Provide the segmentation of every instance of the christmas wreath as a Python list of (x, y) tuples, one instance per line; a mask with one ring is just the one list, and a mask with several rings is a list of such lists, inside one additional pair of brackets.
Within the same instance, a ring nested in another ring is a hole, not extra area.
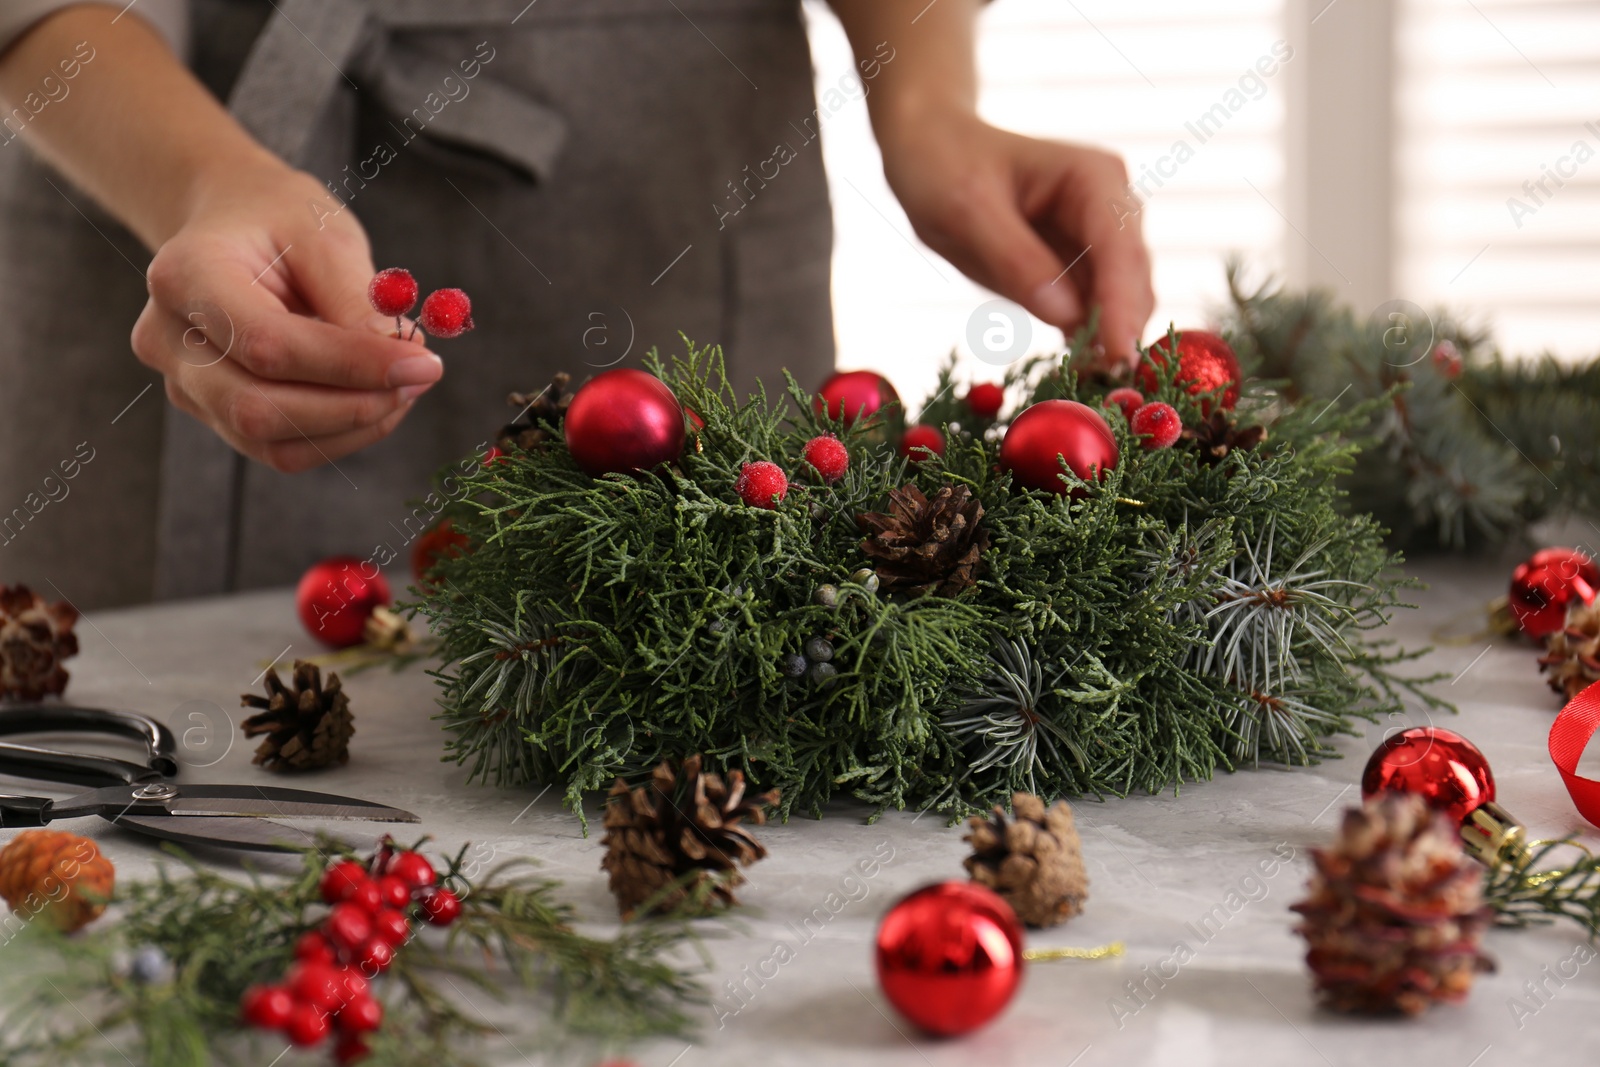
[(564, 378), (531, 399), (454, 499), (449, 518), (465, 547), (433, 562), (419, 604), (440, 640), (443, 719), (451, 755), (494, 783), (561, 782), (574, 810), (585, 791), (645, 778), (659, 762), (704, 752), (708, 768), (741, 769), (756, 788), (781, 788), (783, 810), (819, 812), (832, 796), (957, 813), (983, 809), (1019, 790), (1050, 796), (1158, 791), (1247, 765), (1309, 763), (1325, 753), (1327, 738), (1392, 709), (1429, 680), (1404, 677), (1407, 654), (1377, 637), (1407, 586), (1377, 521), (1346, 508), (1341, 483), (1355, 469), (1356, 439), (1393, 399), (1386, 391), (1357, 404), (1301, 403), (1278, 385), (1246, 379), (1222, 338), (1189, 330), (1152, 346), (1130, 389), (1089, 371), (1087, 346), (1011, 366), (1002, 389), (979, 385), (957, 398), (951, 366), (911, 427), (886, 381), (866, 372), (837, 375), (814, 397), (789, 377), (785, 396), (736, 396), (716, 348), (601, 375), (567, 398)]

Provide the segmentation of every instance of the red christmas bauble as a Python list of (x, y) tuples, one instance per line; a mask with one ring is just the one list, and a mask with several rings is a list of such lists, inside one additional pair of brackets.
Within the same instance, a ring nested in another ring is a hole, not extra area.
[(669, 387), (655, 376), (633, 368), (618, 368), (601, 373), (580, 388), (573, 397), (563, 421), (566, 444), (578, 466), (592, 476), (652, 469), (680, 458), (686, 438), (685, 417), (682, 407)]
[(1004, 404), (1005, 395), (1003, 386), (995, 383), (976, 383), (969, 388), (965, 398), (967, 404), (974, 414), (982, 418), (992, 419), (997, 417)]
[(351, 556), (338, 556), (324, 560), (314, 565), (303, 574), (296, 591), (296, 604), (299, 618), (312, 636), (335, 648), (350, 647), (364, 642), (364, 624), (375, 608), (391, 602), (390, 588), (374, 562)]
[[(1177, 355), (1179, 366), (1175, 381), (1193, 396), (1225, 388), (1220, 402), (1225, 409), (1233, 409), (1239, 397), (1240, 369), (1236, 355), (1226, 341), (1217, 334), (1200, 330), (1185, 330), (1178, 334)], [(1146, 361), (1139, 366), (1140, 382), (1146, 395), (1158, 388), (1157, 369), (1166, 367), (1168, 338), (1162, 338), (1149, 347)], [(1210, 401), (1202, 401), (1202, 411), (1209, 415)]]
[(1016, 482), (1023, 487), (1066, 494), (1071, 491), (1061, 477), (1061, 458), (1082, 479), (1091, 482), (1118, 463), (1119, 451), (1115, 439), (1103, 416), (1086, 405), (1075, 401), (1053, 399), (1034, 404), (1019, 414), (1006, 430), (999, 452), (1000, 467), (1011, 471)]
[(444, 519), (420, 536), (412, 547), (411, 564), (413, 576), (419, 586), (428, 587), (427, 574), (438, 560), (462, 555), (468, 543), (468, 537), (455, 530), (450, 519)]
[(1564, 628), (1568, 608), (1575, 599), (1586, 605), (1592, 604), (1600, 587), (1600, 568), (1590, 556), (1576, 549), (1555, 547), (1540, 550), (1514, 570), (1508, 595), (1509, 607), (1521, 630), (1535, 639), (1541, 639)]
[(987, 1023), (1005, 1008), (1021, 983), (1023, 962), (1022, 928), (1011, 907), (994, 892), (974, 883), (950, 881), (922, 887), (897, 902), (882, 920), (876, 937), (876, 965), (880, 984), (887, 998), (904, 1017), (930, 1033), (947, 1036), (967, 1033)]
[(923, 449), (927, 449), (940, 456), (944, 455), (946, 446), (944, 436), (941, 431), (932, 426), (916, 425), (906, 429), (900, 441), (899, 452), (914, 462), (919, 462), (928, 458)]
[(837, 372), (824, 382), (814, 398), (814, 409), (820, 413), (825, 412), (829, 418), (843, 418), (845, 425), (851, 425), (858, 419), (876, 414), (890, 406), (899, 404), (900, 398), (891, 383), (881, 375), (870, 371)]
[(1437, 727), (1425, 726), (1409, 728), (1386, 739), (1370, 757), (1362, 775), (1362, 795), (1367, 801), (1383, 791), (1408, 792), (1423, 797), (1433, 809), (1444, 812), (1458, 825), (1483, 804), (1495, 799), (1495, 783), (1486, 758), (1474, 744), (1452, 731)]

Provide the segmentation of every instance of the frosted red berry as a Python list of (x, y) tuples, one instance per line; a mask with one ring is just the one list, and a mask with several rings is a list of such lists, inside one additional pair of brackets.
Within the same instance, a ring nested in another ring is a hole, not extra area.
[(398, 317), (406, 314), (415, 306), (419, 292), (418, 284), (409, 271), (401, 268), (388, 268), (377, 273), (369, 284), (368, 297), (372, 306), (382, 315)]
[(437, 889), (423, 896), (420, 903), (423, 915), (428, 923), (438, 926), (447, 926), (454, 922), (462, 914), (462, 905), (459, 897), (452, 891), (445, 889)]
[(424, 330), (432, 336), (443, 338), (454, 338), (474, 328), (470, 299), (461, 289), (450, 288), (433, 291), (423, 302), (419, 320)]
[(1131, 422), (1135, 412), (1145, 403), (1145, 397), (1138, 390), (1128, 387), (1123, 387), (1111, 391), (1105, 398), (1106, 404), (1114, 404), (1121, 409), (1125, 418)]
[(291, 1042), (300, 1047), (311, 1047), (321, 1042), (329, 1034), (330, 1026), (327, 1014), (315, 1005), (303, 1001), (295, 1003), (284, 1028)]
[(246, 1023), (256, 1027), (272, 1030), (281, 1029), (287, 1024), (296, 1002), (288, 990), (281, 986), (257, 985), (247, 988), (241, 999), (241, 1016)]
[(398, 851), (390, 858), (383, 873), (396, 878), (415, 889), (435, 884), (437, 877), (435, 869), (421, 854), (414, 851)]
[(804, 459), (827, 481), (834, 481), (843, 476), (849, 465), (849, 453), (845, 445), (836, 437), (829, 433), (812, 438), (805, 446), (803, 452)]
[(988, 419), (996, 418), (1003, 406), (1005, 397), (1003, 386), (993, 383), (977, 383), (970, 387), (965, 397), (968, 408), (977, 416)]
[(735, 489), (743, 502), (750, 506), (773, 510), (786, 494), (788, 480), (783, 470), (774, 463), (767, 461), (758, 461), (745, 464), (736, 482)]
[(935, 427), (924, 425), (915, 425), (908, 428), (902, 436), (899, 448), (900, 453), (915, 462), (919, 462), (928, 458), (927, 453), (921, 450), (926, 449), (941, 457), (945, 453), (945, 440), (943, 434)]
[(1143, 438), (1144, 447), (1149, 450), (1165, 449), (1176, 442), (1182, 431), (1181, 420), (1173, 407), (1160, 401), (1143, 405), (1134, 412), (1130, 425), (1134, 434)]

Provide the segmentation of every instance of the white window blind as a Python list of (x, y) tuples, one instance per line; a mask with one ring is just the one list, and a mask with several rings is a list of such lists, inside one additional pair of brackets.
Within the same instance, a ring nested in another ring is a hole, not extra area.
[[(1285, 236), (1285, 94), (1294, 58), (1284, 59), (1283, 0), (1222, 0), (1202, 5), (1186, 0), (1154, 0), (1133, 4), (1108, 0), (996, 0), (983, 15), (980, 43), (983, 114), (998, 125), (1033, 135), (1099, 144), (1125, 155), (1132, 179), (1150, 194), (1143, 214), (1154, 259), (1158, 306), (1146, 336), (1153, 339), (1170, 319), (1181, 326), (1201, 324), (1224, 296), (1223, 259), (1235, 250), (1264, 271), (1281, 271)], [(856, 101), (825, 120), (823, 139), (836, 220), (834, 297), (841, 366), (884, 371), (907, 398), (924, 396), (945, 353), (958, 346), (974, 378), (994, 378), (997, 370), (974, 362), (964, 340), (968, 316), (990, 297), (916, 239), (883, 179), (864, 104)], [(824, 5), (808, 0), (819, 92), (837, 86), (853, 67), (842, 30)], [(1036, 322), (1032, 350), (1047, 351), (1061, 344), (1060, 334)]]
[(1570, 358), (1600, 353), (1600, 4), (1590, 0), (1402, 0), (1399, 32), (1397, 275), (1401, 295), (1428, 308), (1440, 303), (1492, 327), (1503, 349), (1519, 355), (1548, 351)]

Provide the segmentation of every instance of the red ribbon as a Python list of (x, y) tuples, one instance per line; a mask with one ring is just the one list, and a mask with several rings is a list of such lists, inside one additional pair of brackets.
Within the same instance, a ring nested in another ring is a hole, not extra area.
[(1588, 742), (1600, 727), (1600, 681), (1584, 689), (1563, 708), (1552, 725), (1548, 741), (1549, 753), (1559, 772), (1579, 813), (1592, 824), (1600, 827), (1600, 781), (1578, 775), (1576, 768)]

